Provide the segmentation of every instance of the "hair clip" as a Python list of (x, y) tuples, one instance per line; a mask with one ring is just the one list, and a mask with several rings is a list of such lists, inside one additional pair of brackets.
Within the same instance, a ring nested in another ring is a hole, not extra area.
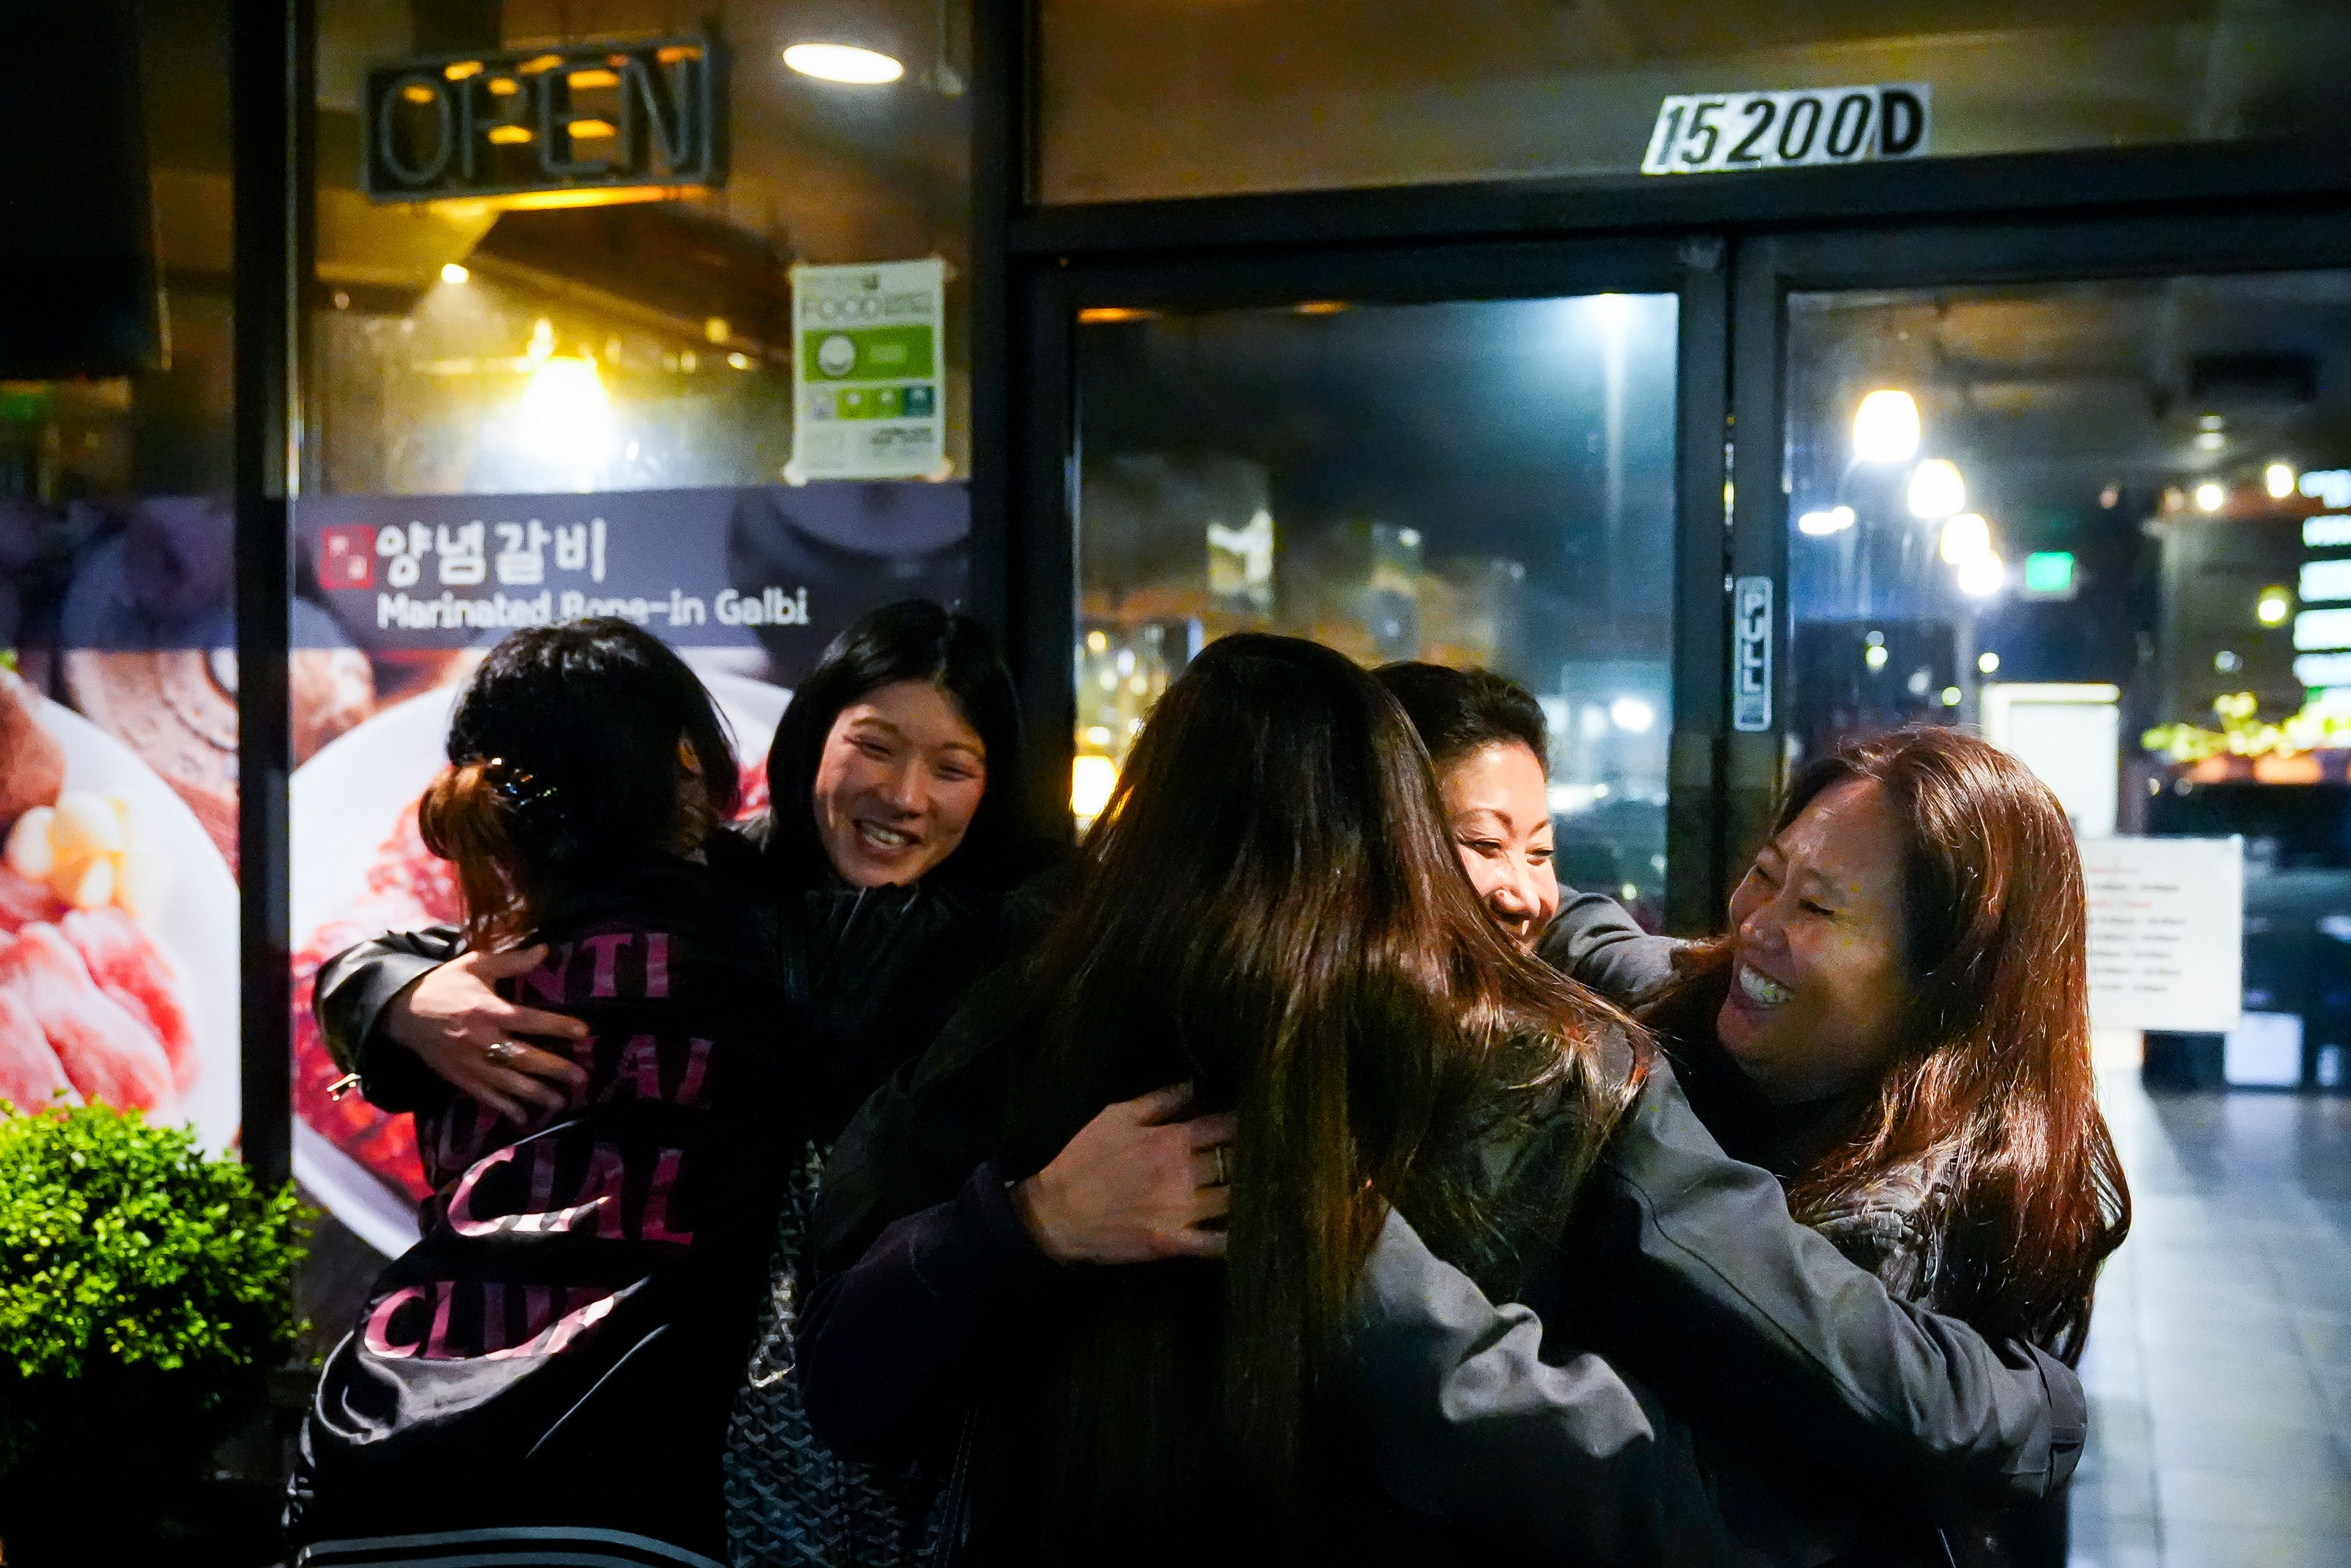
[(553, 786), (542, 783), (530, 772), (498, 758), (489, 758), (482, 764), (491, 779), (492, 787), (503, 803), (518, 813), (554, 802), (556, 794)]

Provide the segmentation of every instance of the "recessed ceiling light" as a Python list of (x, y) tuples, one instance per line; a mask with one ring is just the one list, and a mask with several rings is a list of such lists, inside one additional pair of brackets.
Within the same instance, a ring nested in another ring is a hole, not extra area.
[(904, 76), (904, 67), (897, 59), (879, 52), (851, 45), (810, 42), (793, 45), (783, 50), (782, 60), (791, 69), (818, 79), (853, 85), (882, 85), (896, 81)]

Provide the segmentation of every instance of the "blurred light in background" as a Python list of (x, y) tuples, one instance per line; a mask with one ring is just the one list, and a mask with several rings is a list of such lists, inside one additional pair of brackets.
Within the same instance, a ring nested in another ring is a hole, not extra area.
[(1960, 591), (1970, 597), (1987, 598), (1998, 593), (2005, 583), (2005, 563), (1996, 552), (1988, 549), (1959, 565), (1956, 580)]
[(1090, 827), (1106, 807), (1117, 781), (1118, 767), (1106, 756), (1081, 754), (1073, 758), (1071, 806), (1081, 831)]
[(1956, 566), (1962, 565), (1991, 549), (1991, 538), (1988, 523), (1979, 513), (1963, 513), (1948, 517), (1941, 531), (1938, 554), (1943, 562)]
[(1616, 727), (1633, 733), (1647, 733), (1656, 722), (1656, 711), (1652, 704), (1641, 698), (1627, 695), (1615, 698), (1609, 706), (1609, 717)]
[(1912, 516), (1929, 521), (1950, 517), (1965, 505), (1967, 493), (1964, 480), (1956, 465), (1944, 458), (1929, 458), (1918, 464), (1909, 478), (1906, 498)]
[(1907, 392), (1884, 388), (1866, 394), (1855, 413), (1853, 437), (1855, 461), (1874, 464), (1892, 464), (1908, 461), (1917, 452), (1920, 440), (1920, 420), (1916, 402)]

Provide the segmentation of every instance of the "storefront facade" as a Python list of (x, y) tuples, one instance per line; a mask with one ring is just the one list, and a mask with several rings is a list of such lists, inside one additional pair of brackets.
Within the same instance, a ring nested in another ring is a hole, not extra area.
[[(965, 601), (1001, 629), (1031, 706), (1038, 810), (1081, 821), (1100, 801), (1149, 702), (1207, 638), (1249, 626), (1314, 635), (1366, 662), (1418, 657), (1500, 668), (1544, 702), (1562, 880), (1613, 890), (1664, 928), (1709, 927), (1790, 765), (1853, 732), (1922, 718), (1983, 725), (2034, 758), (2089, 836), (2175, 832), (2245, 838), (2248, 1009), (2296, 1021), (2288, 1082), (2336, 1089), (2351, 1039), (2351, 192), (2326, 112), (2351, 16), (2232, 5), (2072, 8), (2055, 24), (1989, 6), (1800, 21), (1719, 7), (1677, 19), (1622, 7), (940, 4), (850, 7), (748, 0), (714, 8), (417, 0), (401, 6), (123, 6), (111, 13), (141, 86), (127, 344), (9, 350), (4, 585), (26, 708), (68, 739), (62, 794), (119, 795), (174, 880), (153, 911), (110, 894), (180, 976), (189, 1079), (168, 1106), (269, 1172), (295, 1171), (358, 1237), (390, 1250), (407, 1201), (399, 1127), (343, 1099), (302, 1022), (308, 970), (353, 936), (448, 912), (402, 814), (433, 769), (453, 684), (506, 624), (603, 609), (656, 624), (695, 658), (755, 758), (800, 670), (861, 610), (914, 592)], [(857, 43), (900, 66), (887, 84), (814, 80), (784, 63), (805, 42)]]

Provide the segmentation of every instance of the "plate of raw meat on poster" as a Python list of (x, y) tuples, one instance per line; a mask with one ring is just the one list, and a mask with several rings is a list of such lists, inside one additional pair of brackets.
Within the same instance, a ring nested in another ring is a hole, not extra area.
[(120, 739), (0, 668), (0, 1095), (22, 1111), (92, 1102), (141, 1112), (160, 1125), (193, 1124), (204, 1147), (233, 1150), (239, 1133), (237, 887), (225, 861), (190, 808), (152, 768)]
[[(303, 1186), (341, 1223), (380, 1252), (395, 1256), (416, 1240), (415, 1203), (425, 1195), (412, 1118), (381, 1111), (353, 1092), (338, 1098), (329, 1092), (340, 1075), (317, 1030), (310, 1008), (316, 972), (326, 960), (355, 943), (392, 931), (455, 922), (460, 914), (453, 869), (425, 849), (416, 825), (417, 800), (444, 763), (445, 737), (460, 686), (449, 684), (383, 709), (317, 751), (292, 777), (290, 925), (294, 961), (294, 1171)], [(731, 729), (744, 770), (746, 816), (766, 806), (765, 755), (789, 692), (741, 675), (701, 671)]]

